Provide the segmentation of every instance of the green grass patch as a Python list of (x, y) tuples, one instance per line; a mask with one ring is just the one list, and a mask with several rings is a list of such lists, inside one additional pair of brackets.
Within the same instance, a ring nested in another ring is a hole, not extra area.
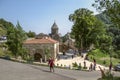
[(100, 76), (102, 77), (97, 80), (120, 80), (120, 77), (118, 76), (114, 76), (114, 74), (109, 72), (110, 71), (106, 72), (105, 73), (103, 76)]
[(0, 56), (3, 56), (4, 54), (4, 52), (2, 48), (0, 48)]
[[(97, 63), (105, 66), (109, 66), (110, 62), (110, 55), (108, 53), (104, 53), (98, 49), (94, 49), (96, 50), (93, 50), (90, 52), (88, 54), (90, 61), (93, 61), (93, 58), (95, 58)], [(120, 59), (114, 58), (113, 57), (111, 58), (113, 65), (113, 66), (120, 63)]]

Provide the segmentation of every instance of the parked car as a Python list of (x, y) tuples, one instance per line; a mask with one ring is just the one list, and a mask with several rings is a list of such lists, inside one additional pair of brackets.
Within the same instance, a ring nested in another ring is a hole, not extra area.
[(114, 67), (115, 72), (116, 71), (120, 71), (120, 64), (119, 64), (115, 66)]

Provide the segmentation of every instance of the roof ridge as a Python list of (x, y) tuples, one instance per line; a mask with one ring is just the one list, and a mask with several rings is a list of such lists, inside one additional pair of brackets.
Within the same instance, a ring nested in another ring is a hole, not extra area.
[(49, 37), (47, 38), (37, 39), (27, 40), (23, 43), (29, 43), (27, 44), (32, 43), (55, 43), (59, 42), (55, 40)]

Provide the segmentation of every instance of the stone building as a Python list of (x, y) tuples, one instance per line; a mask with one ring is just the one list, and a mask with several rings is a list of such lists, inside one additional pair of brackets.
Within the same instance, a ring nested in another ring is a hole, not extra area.
[(75, 40), (70, 37), (70, 33), (68, 31), (68, 33), (64, 35), (63, 40), (63, 42), (58, 45), (60, 45), (59, 48), (60, 53), (61, 52), (65, 52), (69, 50), (69, 49), (76, 50), (75, 44)]
[(44, 37), (41, 39), (36, 39), (26, 40), (23, 45), (28, 51), (29, 53), (29, 55), (33, 56), (35, 61), (46, 61), (46, 54), (45, 50), (49, 50), (48, 51), (49, 56), (54, 58), (55, 60), (57, 56), (57, 55), (59, 52), (59, 42), (55, 40), (51, 39), (53, 38), (48, 37)]
[(71, 49), (74, 49), (75, 47), (74, 48), (75, 44), (75, 39), (73, 39), (70, 37), (70, 33), (69, 32), (66, 34), (66, 38), (67, 38), (65, 42), (63, 43), (66, 45)]

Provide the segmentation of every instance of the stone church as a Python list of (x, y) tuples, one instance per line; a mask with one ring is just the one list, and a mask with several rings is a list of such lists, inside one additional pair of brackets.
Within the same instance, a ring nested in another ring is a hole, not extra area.
[(42, 58), (42, 61), (45, 61), (46, 57), (46, 53), (45, 51), (47, 48), (50, 57), (54, 57), (52, 58), (57, 59), (57, 56), (59, 52), (59, 47), (60, 35), (58, 33), (58, 27), (56, 23), (54, 22), (51, 28), (51, 33), (49, 35), (42, 33), (39, 34), (33, 39), (26, 40), (23, 45), (23, 47), (27, 49), (28, 50), (28, 54), (31, 56), (33, 56), (35, 62), (36, 61), (41, 61)]
[(27, 49), (29, 53), (28, 52), (29, 55), (34, 57), (34, 61), (41, 61), (39, 62), (43, 61), (46, 61), (46, 50), (48, 50), (49, 57), (51, 57), (55, 59), (57, 58), (57, 54), (59, 53), (59, 42), (49, 37), (44, 37), (41, 39), (34, 39), (26, 40), (23, 45), (23, 47)]
[(54, 23), (51, 28), (51, 33), (49, 35), (50, 37), (60, 42), (61, 42), (60, 34), (58, 32), (59, 29), (56, 23), (54, 21)]
[(56, 23), (54, 22), (51, 28), (51, 33), (49, 35), (42, 33), (38, 34), (34, 39), (26, 40), (23, 45), (28, 51), (30, 56), (33, 56), (35, 61), (41, 61), (42, 58), (42, 61), (45, 61), (46, 57), (45, 59), (46, 55), (45, 51), (46, 49), (49, 50), (49, 55), (55, 59), (56, 59), (59, 52), (59, 51), (62, 52), (63, 52), (69, 49), (71, 45), (71, 39), (68, 39), (64, 44), (62, 41), (59, 32), (58, 34), (59, 29)]

